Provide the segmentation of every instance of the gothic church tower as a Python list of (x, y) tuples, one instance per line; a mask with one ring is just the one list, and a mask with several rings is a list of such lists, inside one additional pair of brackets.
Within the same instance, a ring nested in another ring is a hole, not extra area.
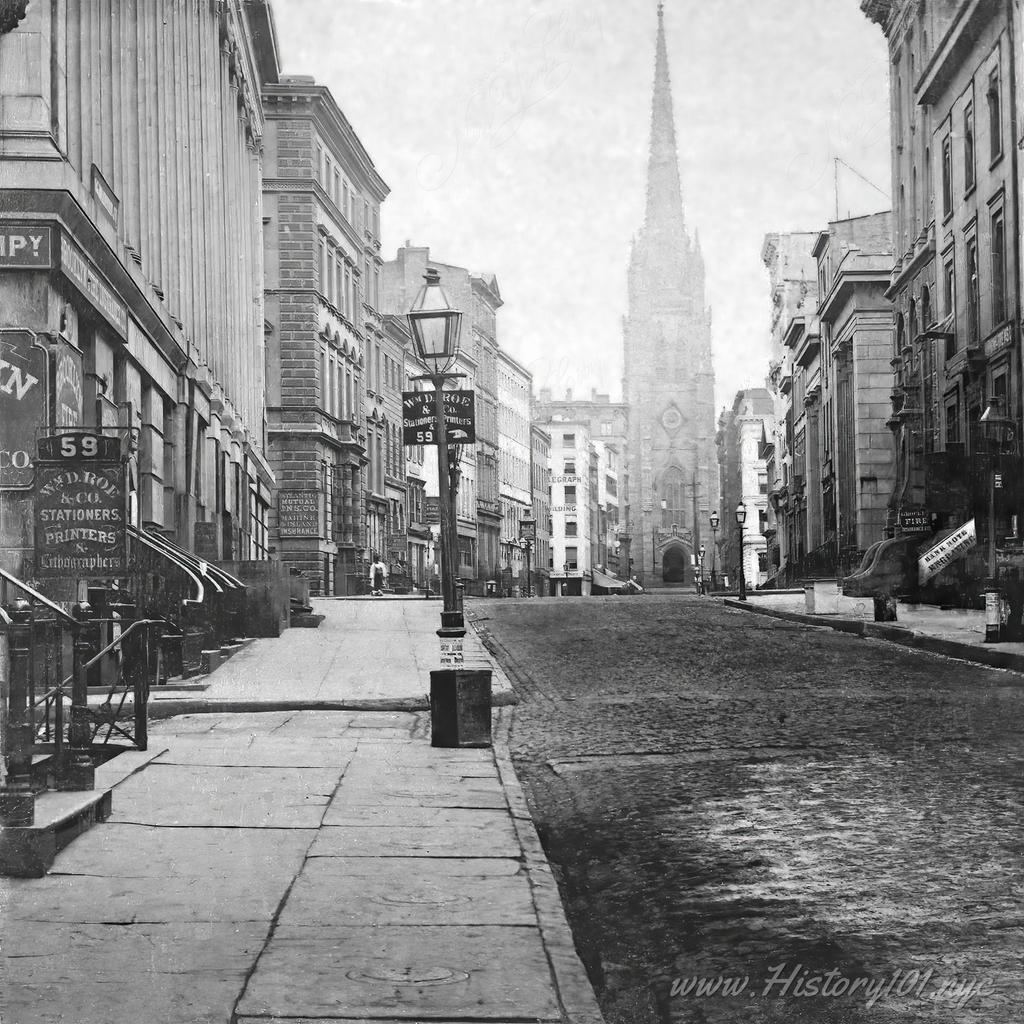
[(624, 400), (630, 410), (627, 454), (632, 560), (648, 586), (693, 582), (692, 559), (703, 539), (709, 549), (704, 569), (710, 569), (711, 537), (707, 514), (718, 502), (718, 470), (715, 440), (714, 387), (710, 332), (711, 317), (705, 301), (705, 271), (698, 237), (690, 238), (684, 220), (664, 28), (663, 6), (659, 3), (653, 104), (644, 223), (633, 244), (628, 276), (628, 313), (624, 320)]

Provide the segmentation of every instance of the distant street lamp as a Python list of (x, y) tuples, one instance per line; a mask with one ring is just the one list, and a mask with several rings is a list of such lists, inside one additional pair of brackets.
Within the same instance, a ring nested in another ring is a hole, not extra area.
[(741, 501), (737, 506), (735, 512), (736, 521), (739, 527), (739, 560), (740, 584), (739, 601), (747, 601), (746, 593), (744, 559), (743, 528), (746, 516), (746, 505)]
[(986, 408), (980, 417), (980, 422), (986, 441), (990, 463), (989, 468), (987, 578), (985, 584), (985, 596), (986, 614), (984, 639), (986, 643), (999, 642), (1002, 638), (1001, 593), (999, 589), (996, 544), (996, 493), (1002, 484), (999, 456), (1014, 423), (1003, 415), (1003, 400), (1001, 395), (992, 395)]
[(712, 511), (709, 516), (709, 522), (713, 532), (712, 562), (711, 573), (711, 582), (713, 591), (717, 589), (717, 577), (716, 573), (717, 563), (717, 532), (720, 522), (720, 518), (717, 511)]
[(699, 550), (699, 575), (698, 592), (702, 595), (704, 592), (704, 562), (706, 551), (706, 547), (704, 543), (701, 543)]
[(441, 615), (442, 625), (437, 634), (442, 637), (463, 637), (465, 633), (463, 614), (457, 600), (455, 562), (457, 544), (454, 496), (450, 487), (450, 468), (443, 394), (444, 382), (464, 375), (447, 372), (458, 355), (462, 313), (451, 308), (448, 298), (440, 285), (440, 275), (436, 269), (428, 268), (424, 282), (407, 317), (418, 356), (428, 368), (427, 378), (434, 388), (435, 419), (439, 488), (441, 577), (443, 605)]
[(536, 537), (536, 521), (531, 515), (520, 519), (520, 536), (525, 545), (526, 563), (526, 597), (532, 597), (532, 581), (531, 558), (532, 547)]

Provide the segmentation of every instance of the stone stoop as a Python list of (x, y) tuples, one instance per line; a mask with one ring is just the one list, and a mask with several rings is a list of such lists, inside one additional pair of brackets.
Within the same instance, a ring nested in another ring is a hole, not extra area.
[(116, 786), (164, 752), (165, 747), (150, 751), (125, 751), (96, 768), (96, 788), (88, 791), (42, 791), (35, 796), (35, 823), (30, 826), (0, 826), (0, 877), (41, 877), (46, 874), (60, 851), (95, 824), (107, 820), (112, 812), (112, 792)]

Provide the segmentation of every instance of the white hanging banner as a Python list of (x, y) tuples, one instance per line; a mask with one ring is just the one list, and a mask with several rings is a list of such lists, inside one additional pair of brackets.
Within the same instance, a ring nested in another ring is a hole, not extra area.
[(923, 584), (953, 561), (962, 556), (977, 543), (975, 521), (971, 519), (920, 556), (918, 560), (919, 570), (919, 582)]

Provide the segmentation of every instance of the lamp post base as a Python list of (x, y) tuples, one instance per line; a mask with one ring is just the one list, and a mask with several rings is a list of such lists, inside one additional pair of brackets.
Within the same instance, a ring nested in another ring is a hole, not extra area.
[(995, 578), (990, 577), (985, 580), (985, 602), (986, 614), (984, 643), (998, 643), (1002, 640), (1001, 613), (1001, 603), (999, 587)]
[(459, 637), (464, 636), (466, 631), (463, 613), (460, 611), (453, 611), (451, 612), (441, 611), (441, 627), (437, 631), (438, 636), (451, 637)]

